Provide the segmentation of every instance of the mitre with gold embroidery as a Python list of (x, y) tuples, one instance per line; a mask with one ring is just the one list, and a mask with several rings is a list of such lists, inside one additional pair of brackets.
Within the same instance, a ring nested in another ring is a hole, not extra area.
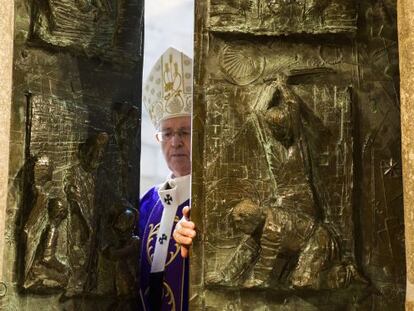
[(185, 54), (171, 47), (163, 53), (154, 65), (144, 85), (143, 96), (143, 102), (155, 127), (158, 128), (162, 120), (182, 116), (187, 116), (191, 115), (192, 105), (192, 86), (193, 82), (192, 75), (192, 60)]

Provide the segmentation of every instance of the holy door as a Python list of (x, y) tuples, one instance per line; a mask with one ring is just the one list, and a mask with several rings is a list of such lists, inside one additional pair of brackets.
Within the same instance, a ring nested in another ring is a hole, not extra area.
[(16, 0), (14, 4), (14, 18), (13, 98), (11, 105), (11, 129), (8, 198), (5, 221), (3, 270), (1, 284), (0, 310), (134, 310), (135, 306), (139, 241), (133, 231), (138, 218), (137, 201), (139, 194), (139, 131), (143, 37), (143, 2), (138, 0), (51, 0), (31, 1)]
[(348, 0), (326, 1), (210, 0), (197, 2), (196, 17), (195, 103), (193, 143), (193, 171), (192, 216), (199, 228), (200, 236), (194, 248), (192, 259), (192, 309), (197, 310), (402, 310), (404, 305), (405, 275), (403, 201), (401, 164), (398, 54), (396, 20), (396, 1), (358, 1)]

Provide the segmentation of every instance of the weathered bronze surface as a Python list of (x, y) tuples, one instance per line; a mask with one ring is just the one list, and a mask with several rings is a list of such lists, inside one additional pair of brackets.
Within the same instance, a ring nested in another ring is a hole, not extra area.
[(198, 225), (201, 239), (194, 245), (192, 260), (192, 309), (197, 310), (402, 310), (404, 305), (405, 276), (400, 143), (398, 61), (395, 1), (359, 1), (357, 6), (351, 1), (227, 1), (215, 0), (197, 4), (196, 77), (193, 146), (193, 171), (192, 216)]
[(90, 57), (97, 56), (108, 61), (125, 63), (130, 62), (132, 66), (140, 57), (137, 48), (141, 39), (139, 33), (134, 33), (141, 22), (142, 17), (140, 13), (142, 4), (138, 1), (116, 0), (42, 0), (33, 2), (32, 9), (31, 33), (33, 42), (39, 41), (49, 44), (53, 47), (63, 47)]
[(0, 310), (127, 310), (136, 308), (137, 258), (139, 241), (132, 231), (139, 216), (136, 207), (139, 190), (139, 125), (142, 60), (143, 6), (142, 1), (120, 1), (58, 0), (15, 1), (15, 21), (14, 60), (8, 204), (5, 233), (7, 244), (4, 261), (7, 265), (3, 268), (2, 293), (0, 299)]
[(324, 0), (289, 0), (285, 1), (273, 0), (208, 0), (209, 6), (209, 21), (207, 24), (208, 29), (213, 31), (234, 32), (258, 34), (274, 35), (298, 33), (351, 33), (356, 31), (357, 13), (355, 0), (330, 1)]
[(410, 311), (414, 310), (414, 215), (414, 192), (412, 191), (414, 184), (414, 170), (411, 169), (414, 167), (414, 124), (412, 121), (412, 116), (414, 111), (412, 106), (414, 91), (414, 79), (413, 75), (414, 69), (414, 60), (411, 56), (414, 45), (413, 35), (414, 23), (413, 15), (414, 11), (414, 2), (404, 0), (397, 2), (399, 43), (401, 85), (400, 83), (401, 101), (401, 114), (402, 146), (404, 197), (405, 237), (407, 274), (406, 297), (406, 310)]
[(62, 221), (66, 219), (68, 212), (67, 207), (60, 199), (50, 197), (53, 168), (47, 156), (43, 156), (35, 160), (34, 166), (33, 201), (28, 219), (24, 226), (23, 232), (25, 249), (24, 260), (23, 282), (22, 286), (27, 290), (40, 293), (47, 292), (51, 289), (61, 289), (65, 288), (68, 282), (68, 274), (69, 266), (66, 259), (66, 253), (58, 255), (62, 249), (58, 244), (61, 233), (59, 229)]

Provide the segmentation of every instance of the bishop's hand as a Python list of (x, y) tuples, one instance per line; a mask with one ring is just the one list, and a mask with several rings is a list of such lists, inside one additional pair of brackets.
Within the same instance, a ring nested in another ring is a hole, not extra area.
[(190, 209), (189, 205), (183, 208), (183, 216), (176, 226), (174, 230), (173, 235), (175, 241), (181, 245), (181, 256), (184, 258), (188, 257), (189, 249), (196, 235), (195, 226), (194, 222), (189, 220)]

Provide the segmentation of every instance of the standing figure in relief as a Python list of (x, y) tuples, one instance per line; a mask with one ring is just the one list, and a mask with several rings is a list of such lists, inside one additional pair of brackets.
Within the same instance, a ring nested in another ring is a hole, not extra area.
[(86, 142), (80, 145), (78, 155), (79, 163), (71, 168), (66, 174), (64, 182), (64, 188), (69, 206), (70, 218), (68, 234), (69, 248), (69, 261), (72, 273), (67, 287), (66, 296), (69, 297), (74, 295), (81, 294), (89, 290), (87, 282), (93, 273), (94, 269), (92, 260), (95, 258), (96, 246), (94, 246), (96, 235), (96, 220), (95, 199), (96, 171), (101, 163), (104, 151), (108, 141), (108, 135), (103, 132), (90, 137), (86, 141)]
[(115, 243), (106, 246), (103, 250), (103, 255), (107, 258), (115, 263), (115, 274), (114, 283), (118, 299), (116, 303), (112, 305), (111, 310), (120, 310), (122, 311), (135, 310), (136, 307), (134, 303), (136, 297), (137, 267), (137, 263), (139, 255), (140, 243), (138, 236), (134, 235), (136, 224), (139, 218), (138, 211), (125, 200), (121, 200), (119, 206), (121, 210), (112, 222), (112, 228), (116, 235)]

